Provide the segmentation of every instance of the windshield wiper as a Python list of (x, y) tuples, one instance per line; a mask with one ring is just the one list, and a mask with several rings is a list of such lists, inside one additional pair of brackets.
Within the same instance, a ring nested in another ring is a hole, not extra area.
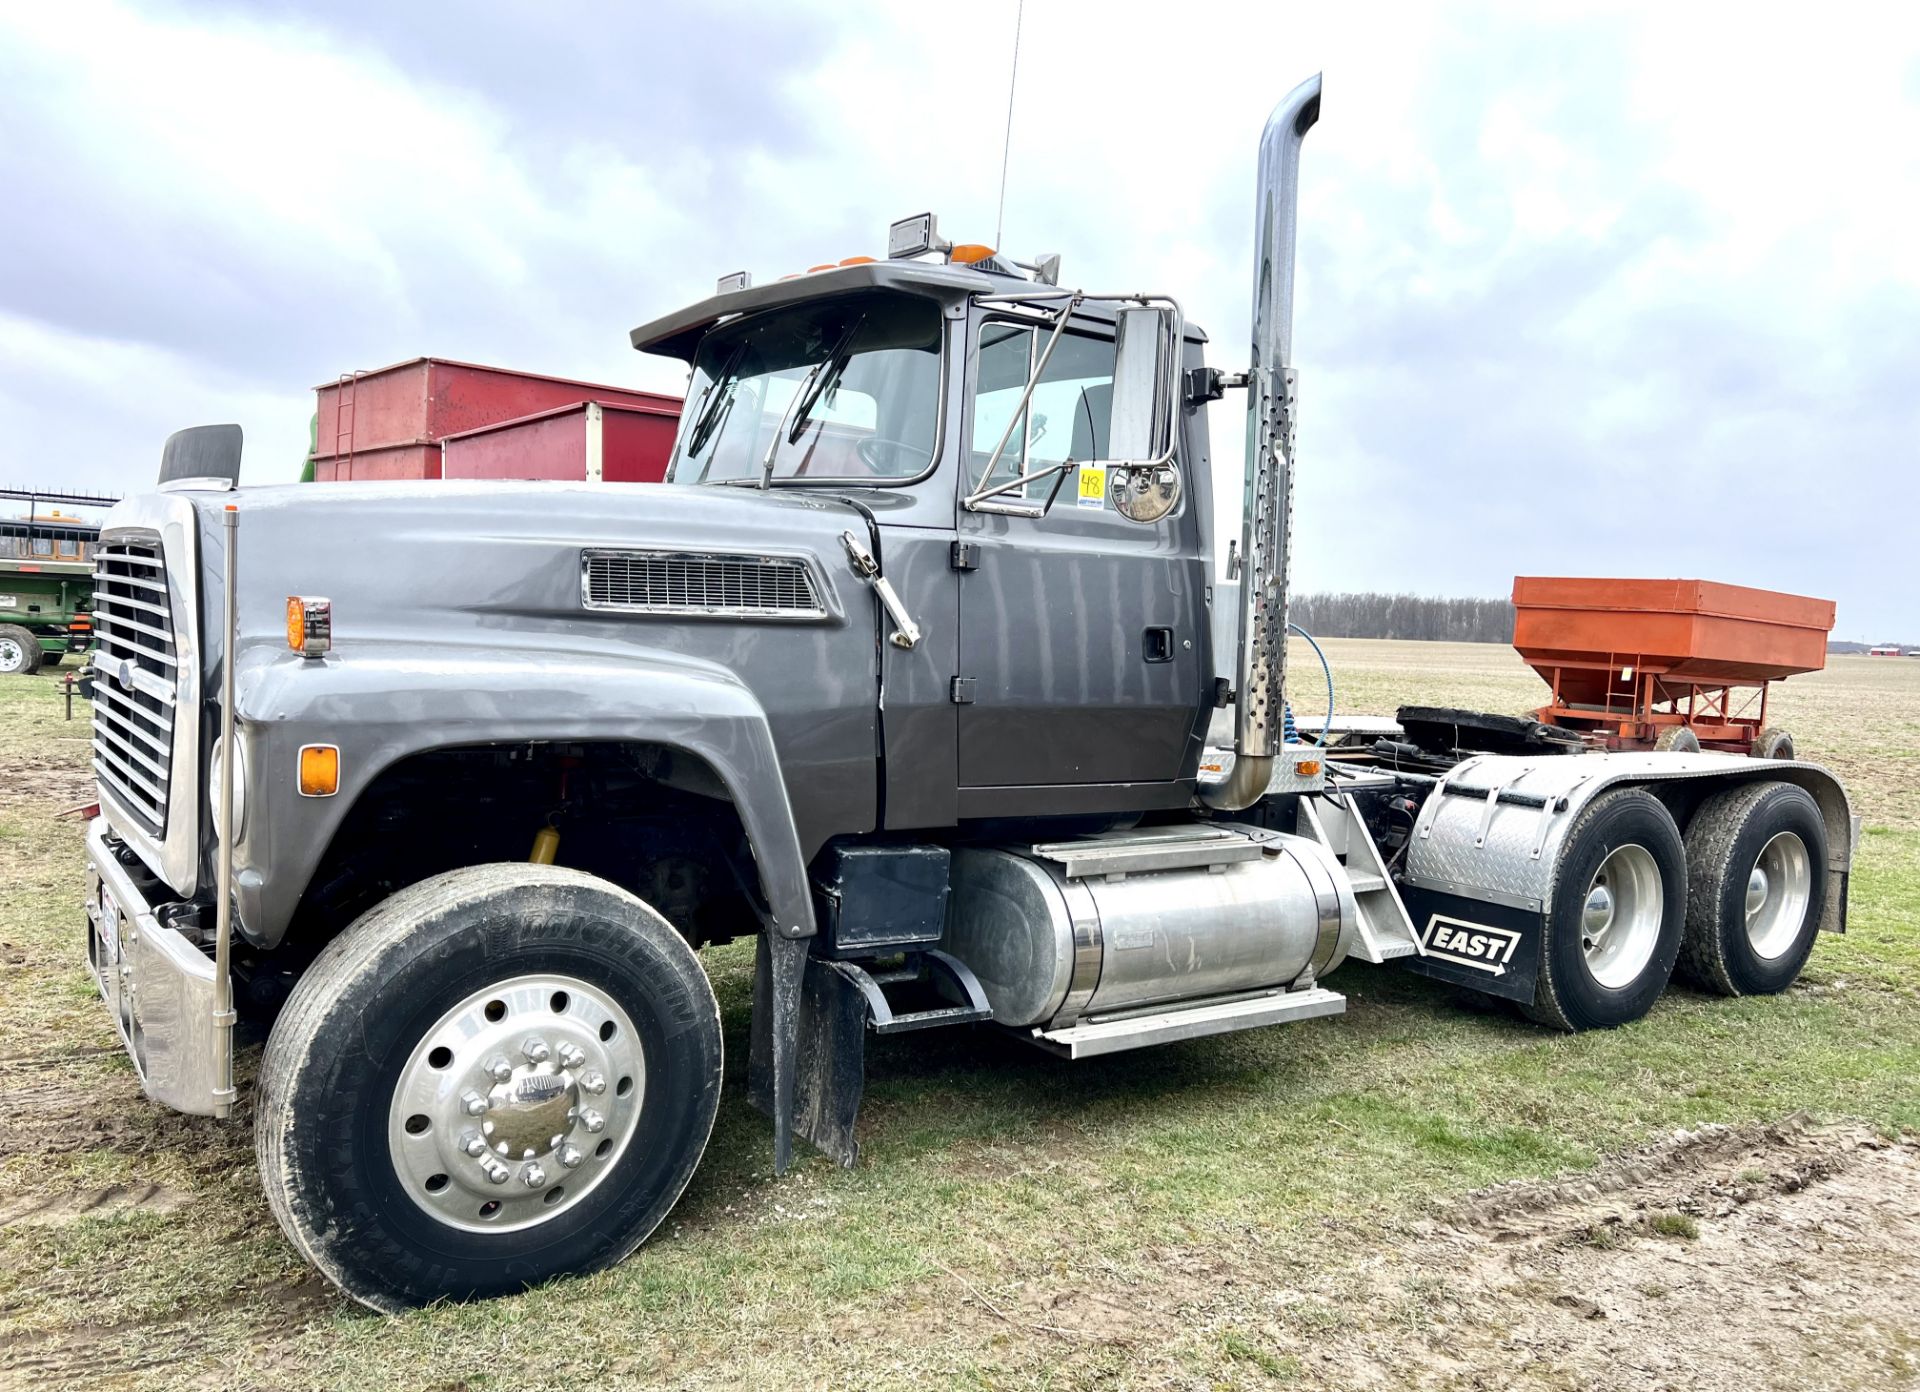
[(697, 406), (694, 422), (687, 436), (686, 451), (689, 457), (698, 456), (730, 412), (737, 380), (735, 376), (747, 346), (743, 343), (736, 346), (719, 373), (710, 383)]
[(850, 362), (852, 342), (864, 322), (864, 314), (851, 322), (823, 363), (824, 373), (818, 368), (809, 380), (811, 387), (805, 390), (787, 435), (787, 444), (796, 444), (809, 422), (814, 407), (834, 389)]
[(853, 321), (842, 334), (831, 351), (813, 366), (796, 391), (763, 456), (759, 486), (764, 490), (771, 487), (775, 459), (783, 439), (790, 445), (796, 442), (804, 430), (814, 406), (839, 379), (851, 357), (851, 342), (864, 320), (862, 316)]

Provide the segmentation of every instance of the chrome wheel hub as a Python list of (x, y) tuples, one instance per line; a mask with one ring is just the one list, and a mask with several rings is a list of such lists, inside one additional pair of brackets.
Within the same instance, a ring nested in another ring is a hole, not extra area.
[(1606, 857), (1596, 871), (1584, 898), (1581, 919), (1581, 942), (1587, 968), (1597, 983), (1608, 989), (1620, 989), (1632, 983), (1644, 971), (1657, 945), (1665, 905), (1661, 872), (1651, 853), (1640, 845), (1620, 845)]
[(400, 1072), (388, 1120), (389, 1151), (399, 1180), (415, 1203), (444, 1223), (467, 1231), (503, 1231), (531, 1226), (564, 1212), (591, 1191), (626, 1151), (638, 1120), (645, 1083), (643, 1051), (632, 1020), (608, 992), (575, 978), (544, 974), (518, 976), (495, 984), (454, 1005), (423, 1035)]
[(1777, 958), (1787, 952), (1799, 935), (1809, 907), (1812, 882), (1810, 857), (1804, 842), (1795, 832), (1782, 831), (1766, 842), (1749, 874), (1744, 903), (1746, 931), (1755, 954), (1764, 959)]

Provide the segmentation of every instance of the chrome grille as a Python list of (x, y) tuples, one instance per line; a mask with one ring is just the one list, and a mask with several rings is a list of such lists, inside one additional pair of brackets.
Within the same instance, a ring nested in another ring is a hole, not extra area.
[(166, 827), (180, 658), (164, 562), (159, 545), (121, 540), (97, 545), (94, 556), (93, 624), (98, 646), (94, 654), (93, 769), (100, 783), (156, 837), (163, 835)]
[(826, 616), (809, 565), (801, 558), (643, 551), (587, 551), (583, 557), (583, 600), (589, 608), (672, 615), (743, 617), (822, 618)]

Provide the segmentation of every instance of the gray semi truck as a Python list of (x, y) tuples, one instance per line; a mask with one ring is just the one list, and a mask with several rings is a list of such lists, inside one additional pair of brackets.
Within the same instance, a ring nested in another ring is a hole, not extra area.
[[(405, 484), (240, 488), (237, 427), (199, 427), (168, 442), (159, 489), (113, 508), (95, 556), (97, 817), (89, 831), (88, 956), (150, 1099), (191, 1114), (232, 1115), (236, 1020), (271, 1021), (252, 1102), (262, 1183), (290, 1242), (352, 1297), (381, 1310), (499, 1292), (621, 1260), (662, 1222), (702, 1157), (722, 1086), (721, 1018), (695, 949), (747, 935), (757, 943), (747, 1082), (783, 1169), (798, 1138), (851, 1165), (870, 1035), (945, 1028), (1004, 1031), (1072, 1060), (1342, 1013), (1342, 962), (1390, 963), (1509, 1000), (1548, 1028), (1612, 1027), (1645, 1014), (1678, 967), (1725, 994), (1781, 991), (1796, 978), (1820, 929), (1842, 930), (1855, 826), (1839, 782), (1814, 764), (1703, 754), (1604, 754), (1517, 722), (1430, 720), (1371, 750), (1287, 742), (1283, 725), (1295, 381), (1289, 350), (1298, 152), (1320, 109), (1317, 77), (1278, 106), (1260, 144), (1251, 362), (1231, 373), (1206, 364), (1207, 339), (1169, 295), (1062, 289), (1057, 256), (1027, 262), (943, 241), (931, 215), (894, 225), (888, 252), (760, 286), (733, 275), (709, 298), (633, 330), (635, 348), (686, 362), (692, 380), (666, 484)], [(1247, 397), (1244, 516), (1237, 538), (1217, 536), (1205, 404), (1233, 391)]]

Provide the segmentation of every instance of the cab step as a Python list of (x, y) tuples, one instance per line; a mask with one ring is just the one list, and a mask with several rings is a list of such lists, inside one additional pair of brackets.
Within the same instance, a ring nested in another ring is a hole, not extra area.
[(1300, 835), (1320, 842), (1333, 852), (1344, 867), (1356, 900), (1358, 934), (1351, 955), (1374, 964), (1425, 953), (1413, 924), (1363, 819), (1332, 798), (1303, 797), (1300, 801), (1296, 830)]
[(872, 972), (853, 962), (816, 959), (820, 967), (840, 976), (865, 1002), (869, 1028), (879, 1035), (991, 1020), (992, 1012), (979, 981), (965, 965), (939, 949), (926, 948), (907, 953), (902, 966)]
[(1036, 1029), (1028, 1036), (1034, 1044), (1074, 1060), (1262, 1026), (1345, 1013), (1346, 997), (1318, 986), (1296, 991), (1278, 989), (1247, 996), (1214, 999), (1101, 1018), (1084, 1018), (1069, 1026), (1054, 1030)]

